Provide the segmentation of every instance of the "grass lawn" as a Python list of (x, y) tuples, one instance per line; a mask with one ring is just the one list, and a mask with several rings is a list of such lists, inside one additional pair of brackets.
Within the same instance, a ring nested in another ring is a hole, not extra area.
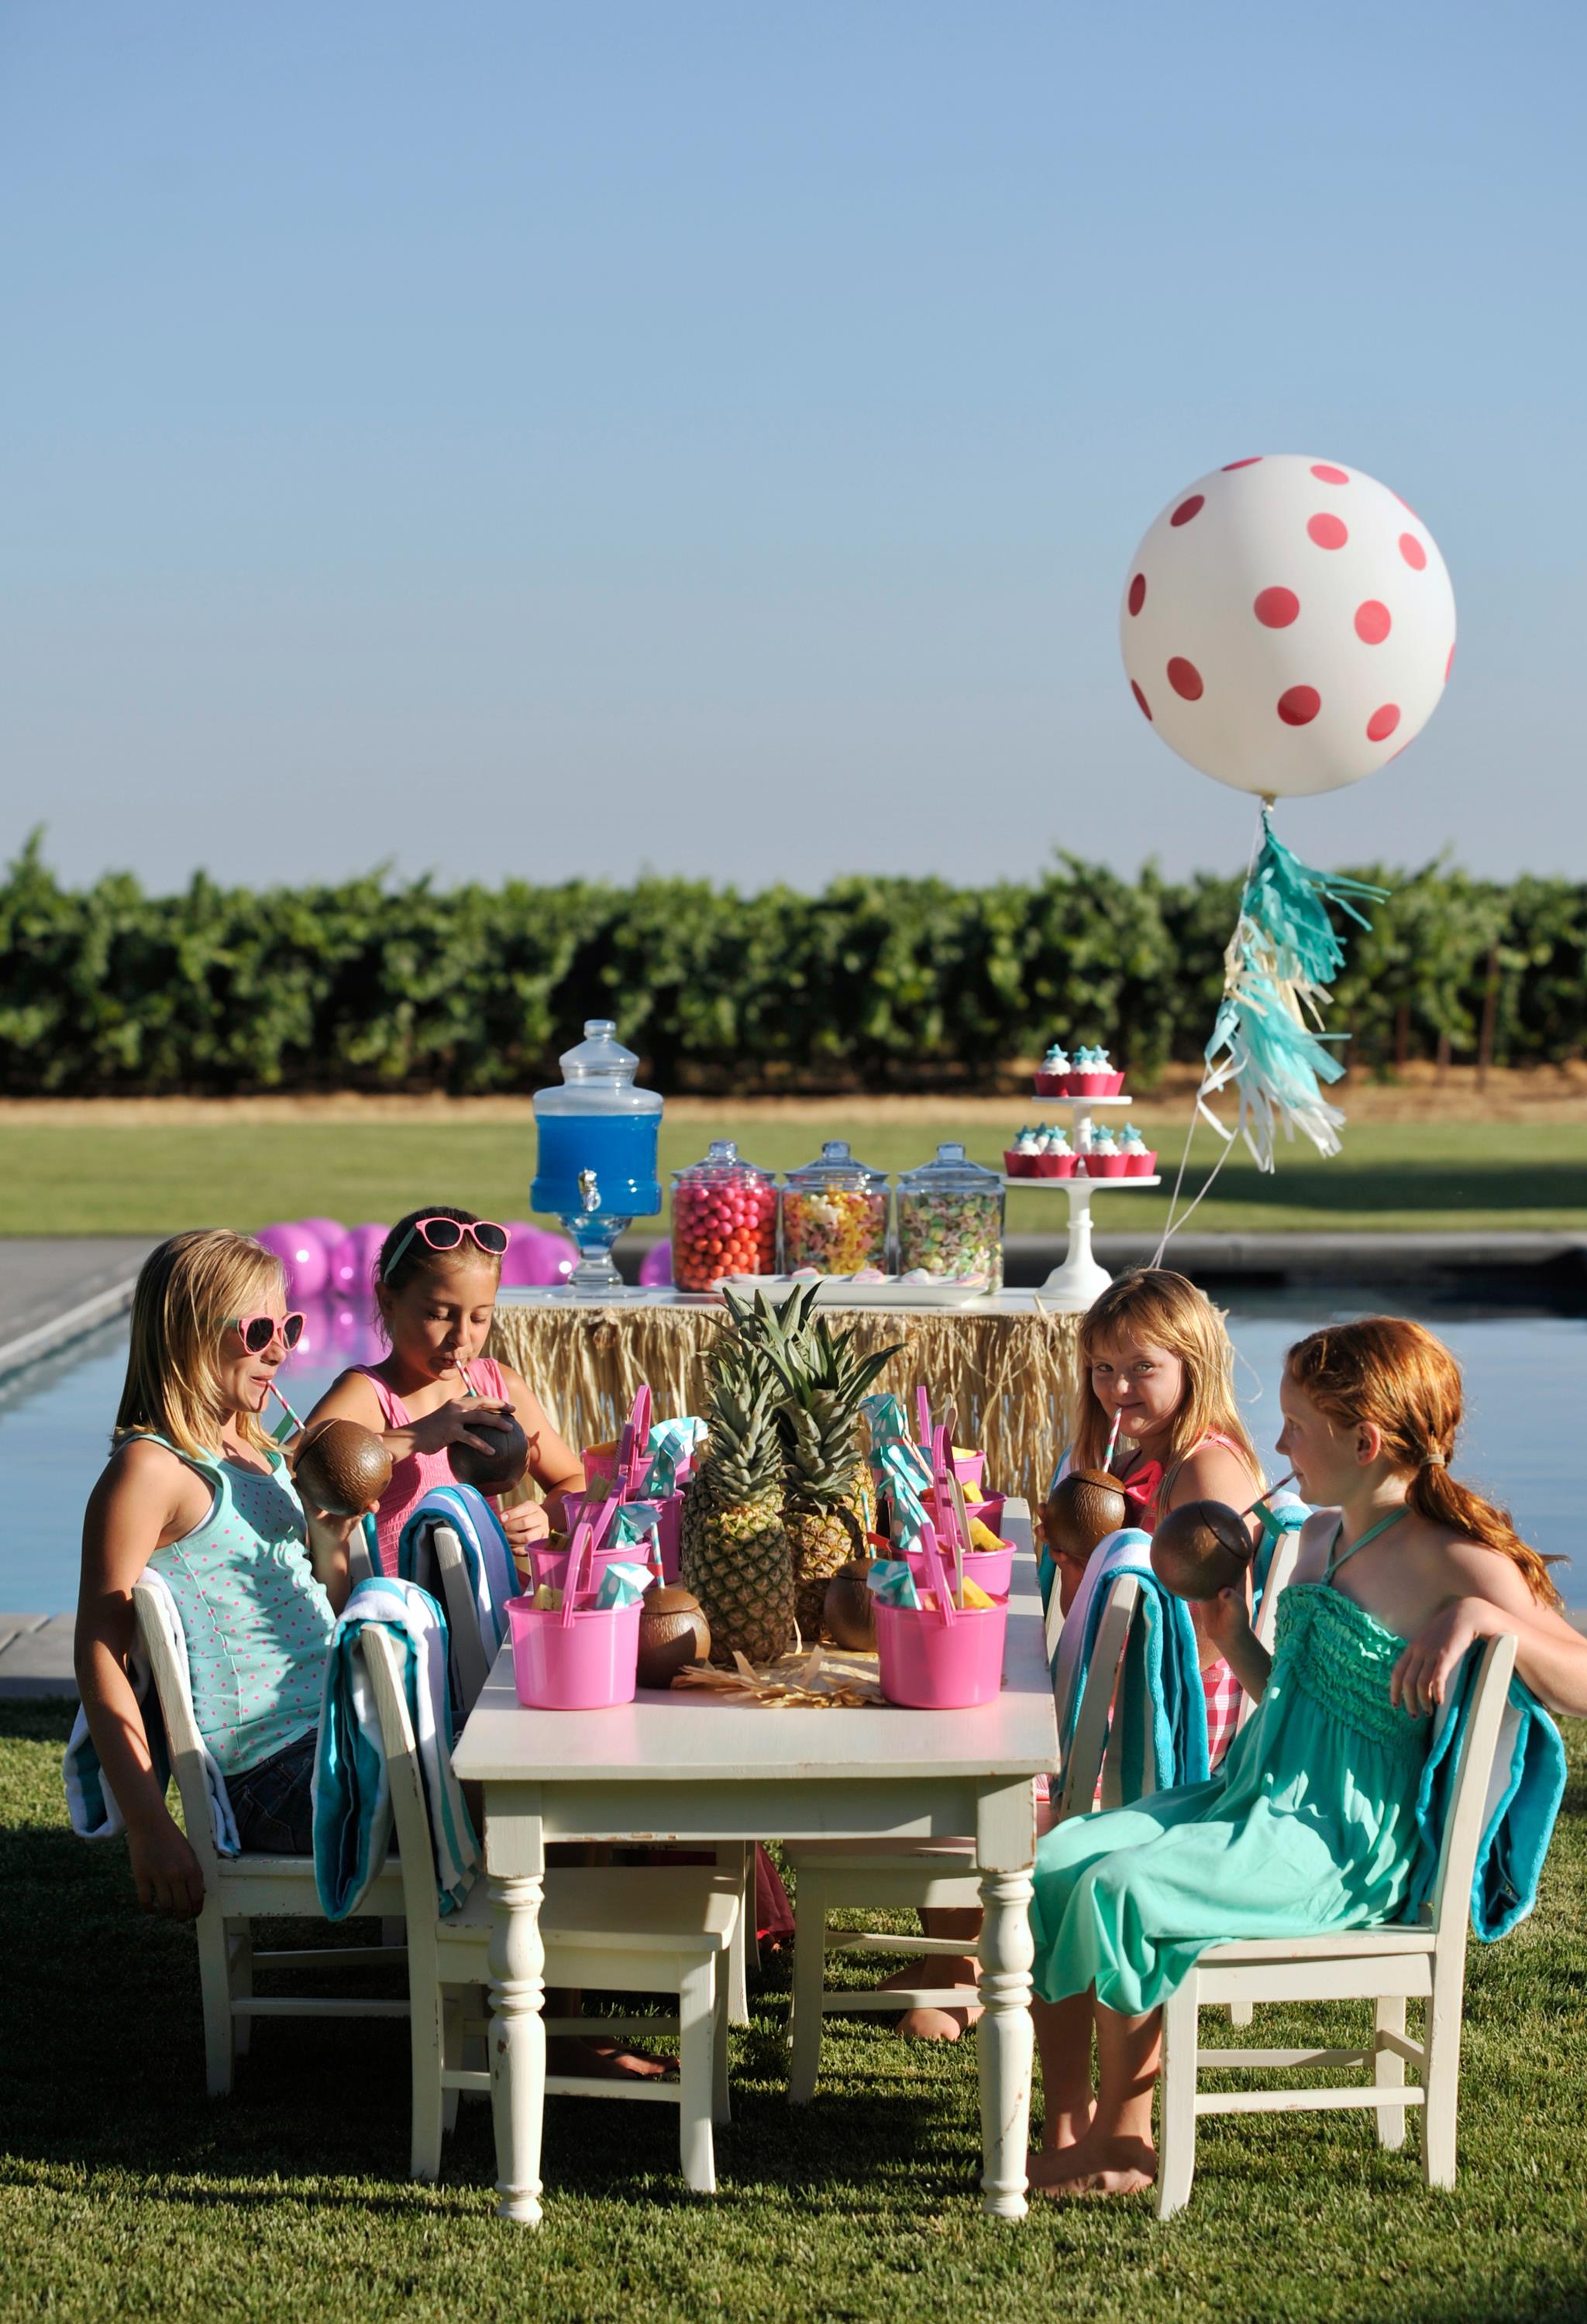
[[(438, 2187), (408, 2185), (406, 2032), (399, 2023), (263, 2022), (229, 2101), (206, 2101), (194, 1950), (189, 1933), (136, 1915), (120, 1845), (86, 1848), (67, 1832), (59, 1773), (66, 1706), (0, 1705), (0, 2315), (282, 2319), (1579, 2319), (1587, 2310), (1587, 2189), (1582, 2167), (1587, 2042), (1587, 1824), (1582, 1748), (1536, 1915), (1497, 1948), (1472, 1947), (1458, 2189), (1430, 2198), (1419, 2184), (1416, 2125), (1398, 2156), (1377, 2149), (1366, 2114), (1209, 2121), (1190, 2210), (1159, 2228), (1146, 2201), (1041, 2208), (1019, 2228), (983, 2220), (973, 2192), (980, 2147), (973, 2044), (935, 2052), (903, 2045), (879, 2023), (835, 2023), (817, 2104), (792, 2114), (782, 2098), (787, 1973), (773, 1963), (756, 1997), (754, 2025), (734, 2037), (734, 2124), (718, 2135), (719, 2197), (690, 2198), (674, 2174), (677, 2128), (669, 2110), (553, 2099), (547, 2116), (547, 2222), (537, 2234), (494, 2219), (489, 2108), (466, 2100)], [(1309, 2018), (1263, 2011), (1274, 2042), (1366, 2027), (1366, 2011), (1338, 2005)]]
[[(304, 1214), (388, 1221), (422, 1200), (459, 1201), (497, 1219), (526, 1215), (535, 1148), (532, 1123), (458, 1114), (412, 1119), (137, 1120), (111, 1111), (90, 1125), (6, 1119), (0, 1126), (3, 1231), (14, 1234), (161, 1233), (200, 1223), (224, 1222), (247, 1229)], [(1260, 1176), (1241, 1148), (1232, 1154), (1195, 1217), (1196, 1231), (1587, 1228), (1587, 1121), (1540, 1120), (1525, 1126), (1473, 1119), (1435, 1123), (1367, 1120), (1350, 1125), (1342, 1155), (1324, 1162), (1304, 1142), (1284, 1150), (1276, 1175)], [(824, 1137), (847, 1137), (863, 1161), (894, 1171), (930, 1159), (940, 1139), (964, 1138), (973, 1158), (999, 1167), (1001, 1126), (915, 1117), (850, 1122), (836, 1102), (824, 1122), (723, 1108), (718, 1118), (666, 1120), (661, 1135), (661, 1175), (702, 1155), (710, 1136), (735, 1136), (752, 1159), (780, 1171), (812, 1158)], [(1097, 1201), (1100, 1231), (1155, 1231), (1166, 1213), (1167, 1189)], [(1010, 1232), (1059, 1231), (1067, 1218), (1064, 1197), (1020, 1191), (1010, 1194)], [(1176, 1167), (1187, 1109), (1140, 1109), (1138, 1120), (1160, 1143), (1167, 1175)], [(1186, 1185), (1193, 1191), (1219, 1151), (1212, 1132), (1198, 1131)], [(1021, 1109), (1010, 1102), (1007, 1129), (1017, 1127)]]

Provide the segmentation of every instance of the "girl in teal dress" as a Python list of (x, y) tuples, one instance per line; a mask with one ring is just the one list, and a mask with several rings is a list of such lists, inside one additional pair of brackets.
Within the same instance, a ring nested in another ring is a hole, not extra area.
[[(1242, 1591), (1228, 1591), (1208, 1609), (1208, 1626), (1258, 1708), (1213, 1779), (1057, 1825), (1038, 1842), (1033, 1904), (1035, 2011), (1047, 2104), (1042, 2151), (1029, 2163), (1032, 2189), (1054, 2194), (1130, 2192), (1152, 2183), (1151, 2104), (1160, 2043), (1160, 2005), (1208, 1945), (1235, 1938), (1305, 1935), (1394, 1920), (1404, 1906), (1416, 1841), (1416, 1801), (1435, 1708), (1472, 1642), (1507, 1630), (1518, 1635), (1517, 1675), (1551, 1709), (1587, 1714), (1587, 1644), (1564, 1619), (1544, 1561), (1515, 1535), (1507, 1515), (1452, 1478), (1447, 1467), (1462, 1417), (1460, 1372), (1450, 1352), (1419, 1324), (1383, 1317), (1316, 1333), (1290, 1350), (1280, 1397), (1285, 1423), (1277, 1448), (1316, 1512), (1304, 1530), (1295, 1579), (1280, 1599), (1272, 1658), (1255, 1640)], [(1094, 2099), (1090, 2075), (1093, 2025), (1100, 2069)]]

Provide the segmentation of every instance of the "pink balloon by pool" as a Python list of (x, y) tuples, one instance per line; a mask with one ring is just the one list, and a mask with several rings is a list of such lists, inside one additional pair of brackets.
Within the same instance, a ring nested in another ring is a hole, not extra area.
[(308, 1216), (299, 1222), (315, 1235), (321, 1244), (328, 1257), (344, 1238), (346, 1231), (342, 1222), (328, 1217)]
[(520, 1287), (536, 1284), (542, 1279), (537, 1270), (541, 1231), (530, 1222), (519, 1221), (504, 1222), (510, 1239), (509, 1247), (503, 1257), (500, 1278), (503, 1287)]
[(368, 1222), (349, 1231), (329, 1256), (329, 1286), (332, 1291), (358, 1303), (372, 1296), (374, 1268), (389, 1229), (383, 1225)]
[(329, 1274), (327, 1253), (318, 1237), (301, 1222), (275, 1224), (263, 1230), (256, 1239), (282, 1262), (286, 1274), (288, 1297), (298, 1305), (316, 1297), (325, 1289)]

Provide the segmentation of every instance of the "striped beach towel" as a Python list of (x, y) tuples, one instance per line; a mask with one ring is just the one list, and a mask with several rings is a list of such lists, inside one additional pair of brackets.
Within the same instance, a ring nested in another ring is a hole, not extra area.
[[(414, 1584), (444, 1605), (434, 1538), (442, 1526), (449, 1530), (457, 1544), (467, 1577), (487, 1664), (493, 1664), (508, 1630), (507, 1600), (520, 1594), (520, 1584), (507, 1536), (495, 1511), (479, 1492), (466, 1485), (435, 1486), (422, 1496), (401, 1530), (397, 1551), (397, 1578)], [(454, 1671), (454, 1700), (460, 1699)]]
[(360, 1583), (349, 1596), (330, 1641), (312, 1789), (315, 1878), (321, 1905), (328, 1920), (341, 1920), (355, 1913), (374, 1877), (385, 1862), (392, 1830), (392, 1800), (374, 1700), (357, 1642), (366, 1624), (383, 1626), (395, 1644), (405, 1700), (418, 1750), (429, 1815), (438, 1910), (443, 1915), (457, 1909), (466, 1899), (480, 1858), (476, 1838), (451, 1764), (447, 1628), (440, 1609), (423, 1589), (401, 1580), (378, 1576)]

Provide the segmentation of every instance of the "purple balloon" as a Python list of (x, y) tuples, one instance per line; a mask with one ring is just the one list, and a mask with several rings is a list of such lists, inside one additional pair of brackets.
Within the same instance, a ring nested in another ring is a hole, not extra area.
[(283, 1263), (288, 1297), (297, 1305), (314, 1298), (326, 1288), (328, 1278), (328, 1258), (318, 1237), (301, 1222), (280, 1223), (263, 1230), (256, 1239)]
[(501, 1281), (503, 1287), (519, 1287), (535, 1284), (542, 1279), (537, 1271), (538, 1246), (542, 1239), (541, 1231), (528, 1221), (504, 1222), (511, 1239), (502, 1264)]
[(367, 1223), (348, 1231), (329, 1258), (329, 1286), (333, 1293), (359, 1304), (372, 1297), (374, 1268), (388, 1231), (384, 1225)]
[(315, 1234), (328, 1255), (343, 1239), (346, 1231), (342, 1223), (333, 1219), (323, 1217), (305, 1217), (300, 1223)]
[(547, 1286), (565, 1281), (577, 1262), (577, 1250), (570, 1239), (521, 1222), (513, 1227), (514, 1242), (508, 1258), (516, 1262), (512, 1282), (516, 1286)]
[(671, 1245), (669, 1240), (663, 1240), (651, 1245), (641, 1263), (639, 1277), (640, 1285), (646, 1286), (669, 1286), (673, 1281)]

